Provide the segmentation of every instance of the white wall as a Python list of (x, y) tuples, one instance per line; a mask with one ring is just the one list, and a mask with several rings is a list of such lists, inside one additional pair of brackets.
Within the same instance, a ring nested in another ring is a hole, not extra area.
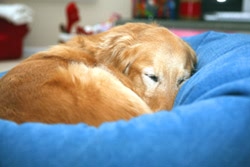
[(250, 0), (243, 0), (243, 11), (248, 12), (250, 12)]
[[(60, 23), (66, 23), (65, 10), (66, 5), (70, 0), (4, 0), (0, 1), (0, 2), (5, 3), (22, 3), (27, 5), (33, 9), (34, 13), (34, 19), (30, 26), (31, 30), (24, 40), (25, 46), (34, 47), (53, 45), (58, 42), (59, 28)], [(81, 21), (81, 25), (87, 25), (85, 24), (91, 25), (102, 22), (108, 19), (113, 12), (116, 12), (120, 14), (125, 18), (130, 18), (132, 14), (131, 13), (132, 3), (131, 5), (131, 0), (76, 0), (77, 4), (80, 11)]]

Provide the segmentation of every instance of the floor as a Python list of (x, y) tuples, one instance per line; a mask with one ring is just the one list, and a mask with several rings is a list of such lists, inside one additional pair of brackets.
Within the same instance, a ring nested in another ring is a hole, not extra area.
[(7, 71), (11, 69), (23, 60), (24, 59), (18, 59), (14, 60), (1, 60), (0, 63), (0, 72)]

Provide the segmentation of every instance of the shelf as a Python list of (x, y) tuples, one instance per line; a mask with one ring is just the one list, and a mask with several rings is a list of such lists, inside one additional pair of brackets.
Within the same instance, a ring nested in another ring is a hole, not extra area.
[(118, 25), (130, 22), (139, 22), (150, 23), (154, 22), (158, 24), (169, 28), (176, 29), (186, 29), (205, 30), (224, 31), (229, 31), (246, 32), (250, 33), (250, 23), (248, 22), (229, 22), (209, 21), (203, 21), (183, 20), (168, 20), (158, 19), (154, 20), (144, 19), (122, 19), (117, 22), (117, 26)]

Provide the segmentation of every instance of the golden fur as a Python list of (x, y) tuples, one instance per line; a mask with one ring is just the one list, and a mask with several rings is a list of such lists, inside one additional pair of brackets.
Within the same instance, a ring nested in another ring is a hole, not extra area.
[(190, 77), (192, 69), (196, 61), (195, 53), (186, 43), (165, 28), (152, 24), (134, 23), (130, 23), (120, 26), (118, 26), (106, 32), (90, 36), (79, 36), (64, 44), (58, 45), (53, 47), (47, 51), (37, 53), (21, 63), (6, 74), (0, 81), (0, 118), (12, 120), (18, 123), (28, 122), (61, 123), (73, 123), (84, 122), (90, 125), (97, 126), (104, 122), (122, 119), (127, 119), (143, 114), (165, 109), (170, 110), (173, 105), (175, 97), (182, 81)]

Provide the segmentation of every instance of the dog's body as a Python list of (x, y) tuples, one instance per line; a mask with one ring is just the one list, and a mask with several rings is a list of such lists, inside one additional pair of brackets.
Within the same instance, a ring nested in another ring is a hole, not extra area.
[(13, 69), (0, 80), (0, 118), (12, 120), (18, 123), (31, 121), (35, 122), (56, 123), (73, 123), (84, 122), (91, 125), (97, 126), (106, 121), (113, 121), (121, 119), (128, 119), (143, 114), (165, 109), (171, 109), (177, 92), (182, 81), (190, 76), (191, 71), (196, 60), (194, 52), (187, 44), (164, 28), (153, 25), (139, 23), (135, 23), (116, 27), (106, 32), (91, 36), (79, 36), (65, 44), (52, 47), (50, 50), (33, 55)]
[[(26, 122), (26, 121), (52, 123), (73, 123), (84, 122), (88, 124), (97, 126), (101, 123), (107, 121), (113, 121), (120, 118), (129, 119), (144, 113), (149, 113), (152, 111), (141, 98), (128, 88), (110, 72), (106, 68), (94, 67), (95, 63), (94, 59), (85, 54), (81, 51), (77, 51), (68, 47), (61, 47), (59, 52), (65, 48), (63, 57), (57, 56), (55, 49), (52, 55), (49, 53), (40, 53), (25, 61), (8, 73), (2, 80), (0, 84), (1, 99), (0, 116), (6, 119), (10, 119), (19, 123)], [(66, 57), (66, 52), (75, 56), (79, 55), (82, 57), (75, 58)], [(129, 83), (125, 78), (125, 82)]]

